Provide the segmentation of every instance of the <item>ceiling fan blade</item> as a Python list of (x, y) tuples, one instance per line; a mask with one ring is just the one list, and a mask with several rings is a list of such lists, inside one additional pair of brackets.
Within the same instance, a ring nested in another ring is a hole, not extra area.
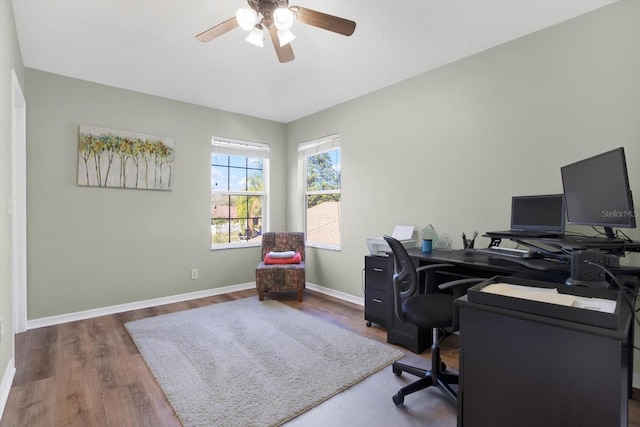
[(269, 31), (275, 50), (279, 60), (279, 62), (284, 63), (291, 61), (295, 58), (290, 42), (281, 47), (279, 39), (276, 28), (274, 27), (269, 30)]
[(349, 20), (298, 6), (294, 6), (290, 8), (297, 16), (298, 21), (310, 25), (347, 36), (352, 35), (355, 30), (356, 24), (354, 21)]
[(202, 42), (206, 42), (210, 41), (235, 28), (239, 26), (235, 17), (229, 19), (201, 33), (196, 36), (196, 40), (197, 39)]

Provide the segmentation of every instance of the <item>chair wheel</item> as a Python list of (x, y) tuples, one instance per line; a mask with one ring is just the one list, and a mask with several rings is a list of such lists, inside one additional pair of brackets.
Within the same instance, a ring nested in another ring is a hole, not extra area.
[(366, 324), (367, 327), (371, 327), (372, 326), (372, 322), (371, 321), (367, 321)]
[(441, 367), (440, 365), (441, 372), (445, 372), (447, 368), (446, 364), (443, 362), (441, 362)]
[(399, 391), (397, 394), (392, 397), (392, 399), (394, 403), (396, 406), (401, 405), (404, 401), (404, 397)]
[(392, 372), (397, 376), (401, 376), (402, 372), (402, 370), (395, 368), (397, 367), (392, 367)]

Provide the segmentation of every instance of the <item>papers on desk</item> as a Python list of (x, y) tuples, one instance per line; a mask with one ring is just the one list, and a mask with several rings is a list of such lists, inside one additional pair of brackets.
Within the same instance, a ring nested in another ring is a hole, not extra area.
[(523, 299), (554, 304), (586, 309), (608, 313), (614, 313), (616, 306), (616, 301), (602, 298), (593, 298), (564, 294), (560, 294), (556, 288), (545, 288), (517, 285), (506, 283), (495, 283), (485, 286), (481, 291), (483, 292)]

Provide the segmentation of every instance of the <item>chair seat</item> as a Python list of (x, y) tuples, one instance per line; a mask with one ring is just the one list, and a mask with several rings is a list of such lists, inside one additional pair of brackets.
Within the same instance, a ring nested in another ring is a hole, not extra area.
[(451, 327), (453, 320), (453, 314), (452, 307), (454, 303), (454, 298), (452, 294), (444, 293), (430, 293), (417, 295), (407, 298), (402, 305), (402, 311), (405, 315), (409, 323), (411, 323), (419, 327), (426, 328), (446, 328)]

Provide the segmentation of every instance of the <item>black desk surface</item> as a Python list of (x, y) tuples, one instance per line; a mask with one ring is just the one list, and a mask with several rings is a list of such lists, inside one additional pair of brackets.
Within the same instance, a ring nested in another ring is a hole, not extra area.
[[(493, 273), (495, 275), (514, 275), (518, 277), (535, 280), (540, 280), (558, 283), (564, 283), (569, 276), (570, 278), (569, 264), (563, 267), (556, 268), (549, 270), (530, 268), (526, 266), (509, 260), (493, 258), (488, 254), (475, 252), (470, 250), (434, 251), (429, 254), (423, 253), (420, 248), (412, 248), (407, 251), (413, 259), (430, 263), (448, 263), (456, 265), (468, 267)], [(545, 260), (527, 260), (532, 264), (538, 262), (543, 263)]]
[[(514, 275), (518, 277), (535, 280), (542, 280), (560, 283), (564, 283), (566, 279), (570, 277), (570, 264), (556, 264), (551, 268), (547, 268), (543, 265), (539, 267), (535, 264), (554, 264), (550, 261), (533, 259), (527, 260), (522, 263), (515, 262), (509, 258), (499, 259), (484, 253), (473, 252), (473, 250), (434, 251), (429, 254), (423, 253), (420, 248), (412, 248), (407, 251), (413, 259), (430, 263), (450, 263), (456, 265), (472, 267), (480, 270), (493, 271), (497, 275)], [(640, 266), (608, 267), (615, 274), (640, 276)], [(530, 263), (533, 267), (525, 265)]]
[(516, 272), (523, 268), (519, 265), (501, 260), (490, 259), (489, 255), (481, 253), (476, 253), (466, 250), (439, 251), (435, 250), (431, 253), (423, 253), (420, 248), (412, 248), (407, 250), (411, 257), (418, 260), (423, 260), (431, 262), (471, 265), (478, 268), (485, 268), (490, 270), (494, 270), (498, 272), (503, 272), (508, 274)]

